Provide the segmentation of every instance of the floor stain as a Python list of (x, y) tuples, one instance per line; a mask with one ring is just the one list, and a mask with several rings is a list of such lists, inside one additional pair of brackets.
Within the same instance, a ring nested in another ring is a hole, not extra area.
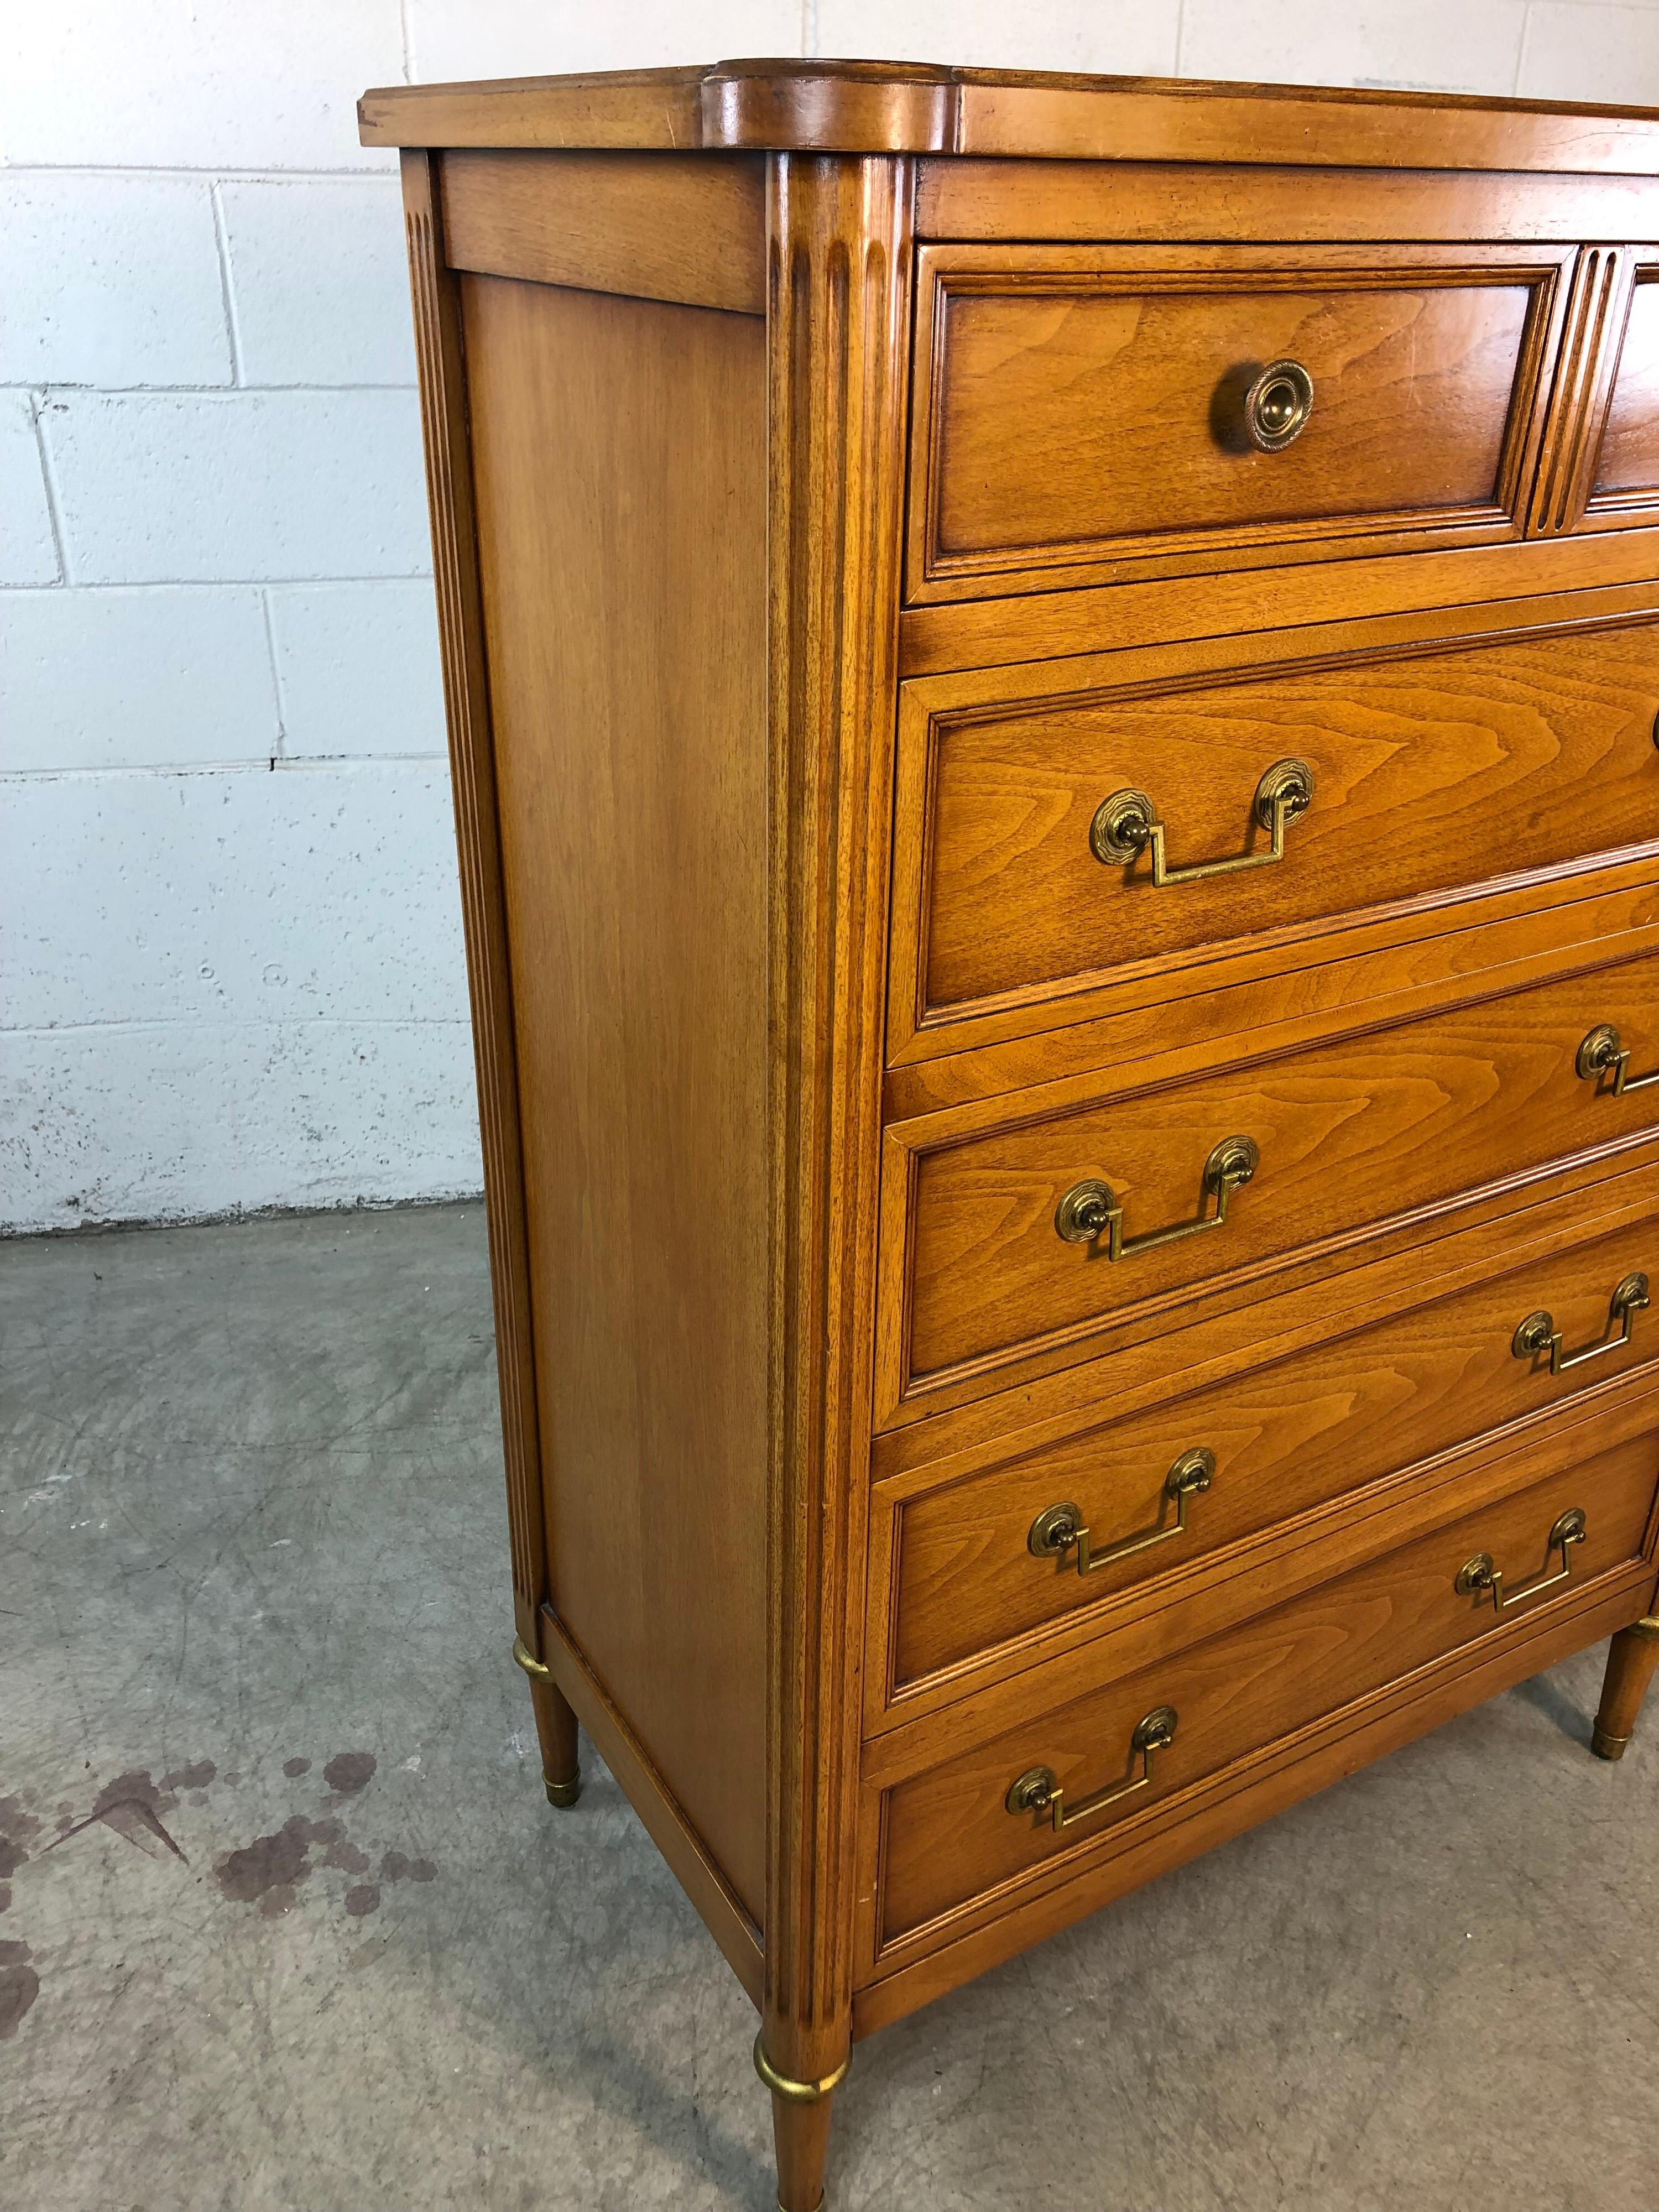
[(332, 1820), (313, 1820), (302, 1814), (295, 1814), (273, 1832), (256, 1838), (252, 1844), (225, 1854), (216, 1864), (215, 1874), (224, 1896), (234, 1902), (257, 1905), (262, 1915), (270, 1918), (286, 1913), (296, 1903), (298, 1888), (313, 1873), (310, 1854), (313, 1844), (334, 1845), (343, 1835), (340, 1822)]
[(383, 1855), (380, 1878), (386, 1883), (394, 1883), (407, 1879), (421, 1883), (428, 1882), (435, 1878), (437, 1869), (434, 1863), (424, 1857), (410, 1859), (400, 1850), (390, 1850)]
[(133, 1769), (114, 1778), (100, 1791), (90, 1814), (64, 1829), (47, 1849), (54, 1849), (89, 1826), (101, 1823), (152, 1857), (161, 1856), (159, 1846), (187, 1865), (187, 1856), (168, 1832), (161, 1815), (174, 1809), (177, 1798), (163, 1785), (158, 1786), (146, 1769)]
[(204, 1759), (188, 1765), (164, 1777), (161, 1788), (165, 1790), (204, 1790), (214, 1780), (216, 1771), (215, 1762), (210, 1759)]
[(289, 1778), (298, 1778), (309, 1772), (312, 1764), (310, 1759), (304, 1757), (295, 1757), (285, 1761), (283, 1769), (283, 1774)]
[(42, 1823), (27, 1811), (19, 1799), (14, 1796), (0, 1797), (0, 1882), (9, 1882), (10, 1876), (27, 1860), (42, 1829)]
[(323, 1779), (329, 1788), (342, 1796), (352, 1796), (359, 1794), (367, 1785), (376, 1770), (377, 1761), (374, 1754), (367, 1752), (343, 1752), (330, 1759), (323, 1771)]
[(348, 1891), (344, 1901), (346, 1912), (354, 1917), (363, 1917), (377, 1909), (380, 1902), (381, 1892), (378, 1883), (366, 1883), (355, 1886)]
[(13, 2037), (39, 1995), (40, 1979), (31, 1963), (32, 1954), (29, 1946), (22, 1942), (0, 1942), (0, 2042)]

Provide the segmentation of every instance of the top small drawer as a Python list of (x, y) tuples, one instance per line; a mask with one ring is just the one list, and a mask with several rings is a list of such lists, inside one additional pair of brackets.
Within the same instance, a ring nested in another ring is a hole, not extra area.
[(1492, 542), (1522, 536), (1573, 249), (1552, 246), (1213, 248), (943, 246), (919, 249), (907, 592), (914, 603), (1322, 556)]

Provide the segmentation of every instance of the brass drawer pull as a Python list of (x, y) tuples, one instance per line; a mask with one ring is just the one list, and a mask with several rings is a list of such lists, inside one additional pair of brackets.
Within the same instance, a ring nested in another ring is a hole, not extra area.
[(1305, 367), (1292, 359), (1279, 359), (1262, 368), (1248, 388), (1244, 401), (1245, 426), (1252, 443), (1261, 451), (1271, 453), (1282, 450), (1301, 434), (1310, 416), (1313, 401), (1313, 382)]
[(1055, 1211), (1054, 1224), (1057, 1234), (1067, 1243), (1092, 1244), (1106, 1235), (1108, 1259), (1112, 1261), (1224, 1225), (1231, 1190), (1252, 1180), (1259, 1164), (1259, 1149), (1249, 1136), (1235, 1135), (1219, 1142), (1207, 1157), (1203, 1175), (1203, 1194), (1215, 1196), (1215, 1212), (1127, 1238), (1122, 1235), (1123, 1208), (1109, 1184), (1096, 1178), (1080, 1182), (1064, 1193)]
[(1147, 793), (1133, 788), (1121, 789), (1102, 802), (1091, 820), (1089, 842), (1094, 855), (1103, 866), (1128, 866), (1150, 846), (1152, 884), (1155, 889), (1191, 883), (1276, 863), (1284, 858), (1286, 825), (1310, 808), (1314, 793), (1313, 773), (1304, 761), (1286, 757), (1268, 769), (1258, 783), (1253, 805), (1257, 821), (1271, 833), (1269, 849), (1171, 869), (1166, 863), (1165, 827)]
[(1616, 1097), (1643, 1090), (1659, 1082), (1659, 1069), (1633, 1079), (1629, 1074), (1630, 1051), (1622, 1047), (1620, 1033), (1614, 1025), (1603, 1024), (1591, 1029), (1578, 1048), (1576, 1063), (1578, 1077), (1599, 1085), (1601, 1078), (1611, 1072), (1613, 1077), (1610, 1095)]
[(1559, 1516), (1549, 1533), (1546, 1555), (1559, 1549), (1563, 1561), (1559, 1571), (1541, 1577), (1505, 1595), (1503, 1571), (1496, 1567), (1490, 1553), (1477, 1553), (1465, 1563), (1455, 1578), (1455, 1588), (1461, 1595), (1492, 1595), (1495, 1610), (1499, 1613), (1571, 1579), (1571, 1547), (1585, 1540), (1587, 1531), (1586, 1515), (1576, 1507)]
[(1511, 1347), (1514, 1357), (1529, 1361), (1547, 1350), (1549, 1356), (1549, 1373), (1553, 1376), (1620, 1347), (1631, 1340), (1635, 1313), (1650, 1304), (1650, 1283), (1645, 1274), (1638, 1272), (1628, 1275), (1618, 1284), (1610, 1299), (1609, 1322), (1619, 1325), (1620, 1333), (1570, 1353), (1563, 1353), (1563, 1338), (1547, 1310), (1537, 1310), (1522, 1320), (1515, 1331)]
[(1182, 1535), (1188, 1528), (1190, 1499), (1211, 1488), (1216, 1465), (1213, 1453), (1200, 1446), (1182, 1454), (1170, 1467), (1164, 1485), (1164, 1495), (1176, 1503), (1176, 1516), (1172, 1522), (1161, 1517), (1155, 1526), (1121, 1540), (1097, 1553), (1091, 1550), (1091, 1532), (1075, 1504), (1063, 1503), (1049, 1506), (1035, 1519), (1028, 1535), (1028, 1547), (1035, 1557), (1059, 1559), (1075, 1546), (1078, 1572), (1083, 1576)]
[(1008, 1813), (1018, 1816), (1035, 1814), (1047, 1818), (1056, 1832), (1152, 1785), (1154, 1753), (1171, 1747), (1179, 1718), (1174, 1708), (1162, 1705), (1146, 1715), (1132, 1731), (1130, 1764), (1139, 1756), (1142, 1771), (1128, 1780), (1111, 1785), (1066, 1808), (1063, 1790), (1051, 1768), (1037, 1766), (1027, 1771), (1011, 1784), (1004, 1801)]

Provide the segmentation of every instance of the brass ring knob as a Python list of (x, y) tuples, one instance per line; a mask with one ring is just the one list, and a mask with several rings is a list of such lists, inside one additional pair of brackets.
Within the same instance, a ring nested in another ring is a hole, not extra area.
[(1253, 445), (1260, 451), (1272, 453), (1282, 450), (1297, 438), (1310, 417), (1313, 401), (1313, 382), (1305, 367), (1292, 359), (1283, 359), (1270, 363), (1260, 371), (1245, 393), (1244, 413), (1246, 429)]

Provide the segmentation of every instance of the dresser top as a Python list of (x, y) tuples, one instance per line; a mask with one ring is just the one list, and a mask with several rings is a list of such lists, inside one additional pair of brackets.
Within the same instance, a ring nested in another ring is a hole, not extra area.
[(1420, 94), (981, 70), (907, 64), (789, 59), (738, 59), (704, 66), (369, 89), (358, 104), (362, 143), (398, 146), (878, 153), (1370, 167), (1659, 174), (1659, 115), (1647, 110)]

